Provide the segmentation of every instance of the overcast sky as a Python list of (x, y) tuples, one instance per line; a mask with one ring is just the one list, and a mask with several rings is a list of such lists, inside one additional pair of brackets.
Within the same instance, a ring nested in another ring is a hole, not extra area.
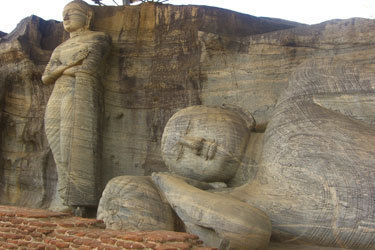
[[(313, 24), (318, 23), (332, 19), (343, 19), (355, 17), (375, 18), (375, 0), (259, 0), (255, 1), (249, 0), (169, 0), (168, 3), (179, 5), (185, 4), (204, 5), (214, 6), (229, 9), (256, 16), (275, 17), (308, 24)], [(72, 0), (1, 0), (3, 4), (0, 8), (0, 31), (8, 33), (14, 29), (19, 21), (28, 16), (33, 14), (47, 20), (53, 19), (62, 21), (61, 14), (64, 5)], [(103, 4), (114, 5), (113, 0), (103, 0)], [(94, 3), (90, 0), (86, 0), (89, 4)], [(123, 0), (115, 0), (120, 4)]]

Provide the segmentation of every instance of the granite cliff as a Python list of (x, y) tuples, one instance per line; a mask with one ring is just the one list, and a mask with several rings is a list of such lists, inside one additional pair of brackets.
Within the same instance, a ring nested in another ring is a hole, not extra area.
[[(335, 20), (312, 26), (308, 26), (275, 19), (259, 18), (216, 8), (196, 6), (177, 6), (148, 3), (137, 6), (117, 7), (96, 7), (93, 29), (106, 32), (111, 36), (113, 45), (109, 69), (104, 84), (105, 114), (103, 141), (102, 185), (115, 176), (124, 175), (149, 175), (153, 172), (167, 170), (161, 158), (160, 143), (162, 132), (169, 118), (179, 109), (196, 104), (213, 105), (233, 105), (253, 114), (256, 124), (256, 133), (251, 142), (253, 146), (232, 185), (239, 185), (256, 174), (263, 134), (280, 95), (288, 85), (288, 79), (296, 67), (308, 59), (333, 56), (370, 63), (375, 47), (374, 37), (375, 25), (374, 21), (363, 19)], [(1, 107), (0, 190), (0, 204), (36, 207), (48, 207), (54, 194), (57, 177), (53, 158), (46, 140), (43, 122), (46, 103), (53, 88), (41, 83), (41, 75), (54, 48), (67, 38), (68, 34), (63, 31), (62, 24), (54, 21), (46, 21), (34, 16), (23, 20), (14, 31), (0, 39), (0, 103)]]

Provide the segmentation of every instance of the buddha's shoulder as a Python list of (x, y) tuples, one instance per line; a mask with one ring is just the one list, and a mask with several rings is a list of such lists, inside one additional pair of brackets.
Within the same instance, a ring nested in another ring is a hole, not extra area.
[(110, 40), (110, 36), (107, 33), (99, 31), (90, 31), (86, 33), (85, 36), (86, 37), (89, 39), (101, 40), (105, 41), (103, 40)]
[(61, 50), (65, 50), (66, 48), (67, 47), (72, 48), (70, 47), (79, 45), (88, 44), (99, 44), (97, 43), (106, 44), (110, 44), (111, 42), (111, 37), (107, 34), (105, 32), (95, 31), (87, 31), (75, 37), (71, 38), (68, 39), (61, 44), (56, 48), (55, 49), (56, 52)]

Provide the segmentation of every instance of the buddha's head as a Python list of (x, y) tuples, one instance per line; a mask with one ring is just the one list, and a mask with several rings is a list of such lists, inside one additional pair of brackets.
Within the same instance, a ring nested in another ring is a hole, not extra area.
[(67, 32), (71, 33), (82, 30), (88, 30), (93, 16), (93, 12), (92, 8), (88, 4), (81, 0), (74, 0), (66, 5), (64, 8), (63, 13), (63, 22), (64, 28)]
[(179, 111), (172, 116), (168, 122), (164, 130), (161, 149), (163, 158), (170, 171), (179, 175), (197, 180), (211, 182), (226, 182), (233, 178), (241, 162), (250, 136), (250, 132), (254, 125), (253, 119), (249, 119), (232, 110), (215, 107), (199, 106), (192, 106)]

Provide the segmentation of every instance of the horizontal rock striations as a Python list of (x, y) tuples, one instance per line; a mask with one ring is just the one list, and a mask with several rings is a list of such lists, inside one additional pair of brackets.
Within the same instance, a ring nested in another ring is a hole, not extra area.
[[(235, 105), (253, 114), (257, 125), (255, 130), (260, 133), (265, 129), (280, 95), (288, 85), (288, 78), (298, 65), (313, 57), (329, 57), (334, 55), (359, 61), (369, 61), (375, 49), (374, 35), (375, 23), (365, 19), (354, 19), (328, 22), (312, 26), (307, 26), (273, 19), (259, 18), (216, 8), (196, 6), (177, 6), (148, 3), (136, 6), (116, 7), (95, 7), (96, 18), (92, 29), (106, 32), (112, 37), (113, 45), (109, 68), (104, 83), (105, 115), (104, 119), (103, 142), (102, 188), (113, 177), (121, 175), (149, 175), (153, 172), (168, 170), (162, 161), (160, 146), (162, 132), (167, 121), (178, 110), (195, 104), (214, 105)], [(0, 39), (0, 69), (1, 127), (0, 203), (40, 207), (48, 206), (55, 192), (56, 172), (54, 161), (47, 144), (43, 126), (45, 106), (53, 87), (41, 84), (41, 75), (53, 49), (67, 37), (60, 24), (53, 21), (45, 21), (33, 16), (22, 21), (15, 31)], [(249, 166), (254, 167), (252, 177), (256, 171), (257, 162), (249, 159), (240, 171), (246, 172)], [(261, 148), (261, 140), (256, 140), (254, 150)]]
[(45, 21), (35, 16), (32, 16), (23, 20), (12, 33), (0, 38), (0, 65), (1, 127), (1, 144), (0, 149), (1, 153), (0, 166), (0, 204), (16, 204), (35, 207), (46, 207), (54, 194), (56, 182), (56, 172), (53, 159), (45, 137), (43, 123), (45, 106), (52, 90), (50, 86), (43, 85), (41, 81), (41, 75), (54, 47), (61, 43), (64, 37), (62, 26), (54, 21)]

